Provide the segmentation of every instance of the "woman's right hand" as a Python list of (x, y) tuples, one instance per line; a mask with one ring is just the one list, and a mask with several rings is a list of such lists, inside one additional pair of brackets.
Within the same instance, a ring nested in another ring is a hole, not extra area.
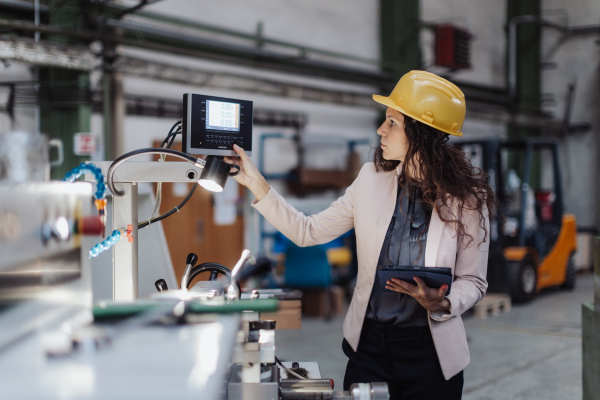
[(238, 158), (226, 157), (224, 161), (238, 165), (240, 168), (239, 174), (235, 175), (234, 179), (240, 184), (247, 187), (255, 196), (257, 201), (261, 200), (266, 195), (270, 189), (270, 186), (242, 148), (234, 144), (233, 149), (238, 155)]

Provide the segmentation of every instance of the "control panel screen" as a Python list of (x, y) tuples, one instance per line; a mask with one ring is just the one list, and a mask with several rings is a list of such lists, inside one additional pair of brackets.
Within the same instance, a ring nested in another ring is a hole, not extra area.
[(183, 151), (188, 154), (222, 156), (238, 156), (234, 150), (232, 146), (236, 145), (244, 149), (249, 156), (252, 151), (253, 101), (190, 93), (184, 93), (183, 100), (182, 138)]
[(240, 104), (209, 100), (206, 100), (206, 129), (222, 130), (227, 131), (239, 131), (240, 127)]

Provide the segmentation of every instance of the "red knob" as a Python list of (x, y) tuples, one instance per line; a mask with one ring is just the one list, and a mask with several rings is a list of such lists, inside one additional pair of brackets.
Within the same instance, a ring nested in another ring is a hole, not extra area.
[(89, 217), (85, 217), (79, 220), (78, 227), (79, 233), (85, 235), (101, 235), (104, 229), (104, 224), (103, 224), (100, 216), (91, 216)]

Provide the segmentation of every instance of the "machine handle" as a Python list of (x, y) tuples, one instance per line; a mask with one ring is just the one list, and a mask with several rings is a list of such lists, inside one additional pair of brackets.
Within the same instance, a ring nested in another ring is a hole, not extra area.
[(246, 250), (243, 250), (241, 258), (239, 260), (232, 271), (232, 277), (235, 277), (244, 264), (248, 261), (252, 262), (250, 263), (255, 263), (256, 259), (255, 258), (249, 250), (245, 249)]
[(235, 169), (237, 170), (232, 173), (233, 172), (229, 172), (229, 176), (234, 176), (238, 175), (240, 171), (240, 167), (238, 165), (234, 164), (230, 164), (230, 167)]
[(161, 278), (156, 281), (155, 284), (156, 289), (160, 292), (168, 290), (167, 284), (165, 280)]
[(188, 285), (188, 281), (191, 269), (193, 268), (198, 259), (198, 256), (194, 253), (189, 253), (186, 259), (186, 268), (183, 275), (180, 289), (185, 290), (187, 290)]
[(190, 264), (192, 268), (195, 265), (198, 259), (198, 256), (194, 253), (189, 253), (186, 259), (186, 266)]
[(50, 147), (56, 147), (58, 155), (58, 156), (56, 160), (50, 162), (50, 167), (55, 167), (60, 166), (63, 164), (64, 160), (63, 141), (59, 139), (53, 138), (54, 139), (50, 139), (48, 143)]

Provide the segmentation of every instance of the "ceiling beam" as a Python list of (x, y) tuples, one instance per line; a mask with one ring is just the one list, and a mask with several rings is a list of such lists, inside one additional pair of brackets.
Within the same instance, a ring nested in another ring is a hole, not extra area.
[[(365, 93), (322, 88), (314, 86), (291, 83), (230, 73), (192, 69), (125, 56), (119, 56), (114, 65), (116, 70), (126, 75), (230, 91), (237, 91), (309, 101), (348, 106), (373, 107), (375, 103), (371, 100), (371, 93)], [(40, 66), (54, 67), (87, 71), (101, 68), (101, 58), (86, 47), (45, 42), (38, 42), (25, 38), (2, 38), (0, 42), (0, 59), (17, 61)]]

